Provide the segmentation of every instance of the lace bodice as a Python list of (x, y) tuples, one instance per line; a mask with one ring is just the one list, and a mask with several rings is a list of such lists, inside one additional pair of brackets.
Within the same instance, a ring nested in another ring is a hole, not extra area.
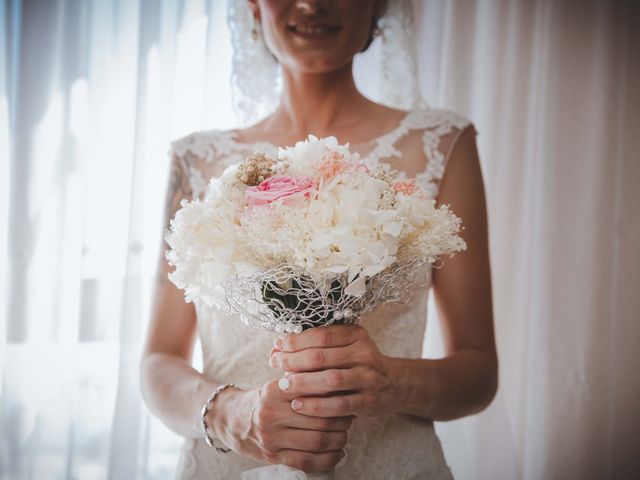
[[(428, 478), (447, 479), (451, 476), (431, 422), (415, 416), (398, 413), (382, 418), (355, 418), (349, 431), (346, 460), (336, 471), (336, 479), (421, 479)], [(362, 159), (370, 168), (385, 162), (416, 181), (435, 199), (449, 157), (459, 135), (471, 123), (465, 118), (450, 111), (420, 107), (407, 113), (397, 127), (386, 134), (357, 147)], [(278, 334), (248, 327), (236, 317), (224, 315), (201, 304), (195, 304), (203, 357), (203, 374), (218, 382), (234, 383), (243, 388), (256, 388), (266, 381), (282, 377), (282, 371), (268, 366), (269, 353)], [(180, 161), (188, 172), (194, 198), (202, 194), (210, 177), (219, 174), (228, 165), (240, 161), (257, 150), (276, 155), (278, 147), (267, 142), (248, 144), (238, 142), (234, 131), (207, 130), (193, 133), (172, 142), (170, 152), (175, 161)], [(426, 323), (428, 291), (427, 287), (416, 292), (410, 301), (404, 304), (385, 305), (361, 319), (360, 324), (367, 329), (383, 354), (394, 357), (421, 358)], [(179, 479), (237, 479), (243, 471), (262, 466), (256, 462), (233, 452), (222, 454), (214, 452), (201, 440), (187, 439), (183, 444), (177, 474)], [(431, 269), (426, 267), (422, 273), (430, 287)]]
[[(468, 119), (450, 110), (419, 106), (407, 112), (398, 125), (393, 130), (351, 149), (358, 151), (366, 164), (371, 167), (381, 163), (389, 164), (400, 171), (401, 175), (412, 177), (433, 197), (437, 196), (439, 184), (443, 176), (446, 163), (460, 133), (467, 127), (475, 128)], [(189, 176), (194, 197), (201, 195), (206, 187), (209, 178), (220, 174), (228, 165), (239, 162), (255, 151), (262, 151), (275, 156), (279, 147), (269, 142), (244, 143), (237, 141), (237, 131), (213, 129), (193, 132), (172, 142), (168, 153), (182, 163)]]

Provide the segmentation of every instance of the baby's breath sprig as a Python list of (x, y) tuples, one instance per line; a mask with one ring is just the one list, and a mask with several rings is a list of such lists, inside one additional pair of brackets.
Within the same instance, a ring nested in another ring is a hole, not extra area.
[(238, 173), (237, 177), (240, 181), (248, 186), (256, 186), (275, 174), (274, 168), (275, 160), (262, 152), (255, 152), (239, 165)]
[(379, 165), (373, 170), (372, 176), (377, 179), (381, 180), (390, 184), (398, 178), (399, 172), (388, 165), (384, 164), (385, 165)]
[(390, 210), (395, 208), (396, 204), (396, 194), (395, 190), (389, 187), (384, 189), (381, 194), (380, 197), (379, 207), (384, 210)]

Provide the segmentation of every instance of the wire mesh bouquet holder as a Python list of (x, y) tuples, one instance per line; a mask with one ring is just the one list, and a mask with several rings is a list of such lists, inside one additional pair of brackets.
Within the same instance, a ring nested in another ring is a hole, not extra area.
[(363, 278), (364, 292), (359, 296), (348, 295), (349, 283), (346, 277), (326, 274), (319, 276), (314, 276), (304, 269), (284, 263), (263, 271), (234, 275), (224, 283), (225, 303), (222, 309), (227, 314), (239, 314), (242, 321), (249, 326), (277, 332), (299, 333), (310, 328), (333, 325), (357, 324), (361, 317), (381, 304), (390, 302), (405, 303), (411, 299), (414, 289), (424, 287), (427, 283), (419, 273), (422, 268), (435, 262), (422, 259), (411, 259), (404, 263), (393, 265), (371, 278)]

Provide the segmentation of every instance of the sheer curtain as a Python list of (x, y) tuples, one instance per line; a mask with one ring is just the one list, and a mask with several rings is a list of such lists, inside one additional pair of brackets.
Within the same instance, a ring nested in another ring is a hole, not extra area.
[(227, 100), (230, 57), (224, 2), (58, 0), (2, 3), (2, 69), (0, 99), (0, 134), (3, 157), (3, 195), (8, 201), (7, 216), (3, 216), (3, 283), (2, 402), (2, 473), (5, 478), (109, 478), (113, 479), (172, 478), (180, 439), (146, 411), (139, 395), (138, 361), (149, 312), (152, 281), (160, 243), (170, 140), (206, 125), (230, 127), (234, 120)]
[[(180, 439), (146, 411), (138, 392), (138, 359), (147, 322), (154, 267), (158, 253), (169, 140), (197, 129), (235, 127), (228, 84), (230, 53), (224, 1), (93, 0), (7, 1), (0, 2), (0, 308), (0, 469), (2, 478), (172, 478)], [(640, 350), (634, 347), (640, 336), (640, 217), (638, 111), (640, 105), (639, 10), (636, 2), (469, 1), (415, 0), (423, 94), (430, 104), (455, 109), (476, 124), (489, 210), (496, 330), (501, 363), (501, 386), (492, 407), (474, 417), (436, 425), (456, 478), (622, 478), (640, 470), (639, 379)], [(433, 307), (425, 354), (436, 357), (441, 351)], [(367, 90), (371, 85), (366, 58), (358, 60), (358, 82)]]

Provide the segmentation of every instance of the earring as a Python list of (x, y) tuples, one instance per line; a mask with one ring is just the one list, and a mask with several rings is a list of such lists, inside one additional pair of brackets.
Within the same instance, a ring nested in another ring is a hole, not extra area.
[(373, 39), (381, 35), (382, 34), (382, 30), (379, 26), (378, 23), (379, 17), (375, 17), (372, 23), (375, 25), (375, 26), (372, 31), (371, 35), (372, 39)]
[(254, 17), (254, 21), (253, 26), (251, 31), (251, 35), (254, 42), (256, 42), (258, 39), (260, 31), (259, 32), (260, 25), (259, 21)]

